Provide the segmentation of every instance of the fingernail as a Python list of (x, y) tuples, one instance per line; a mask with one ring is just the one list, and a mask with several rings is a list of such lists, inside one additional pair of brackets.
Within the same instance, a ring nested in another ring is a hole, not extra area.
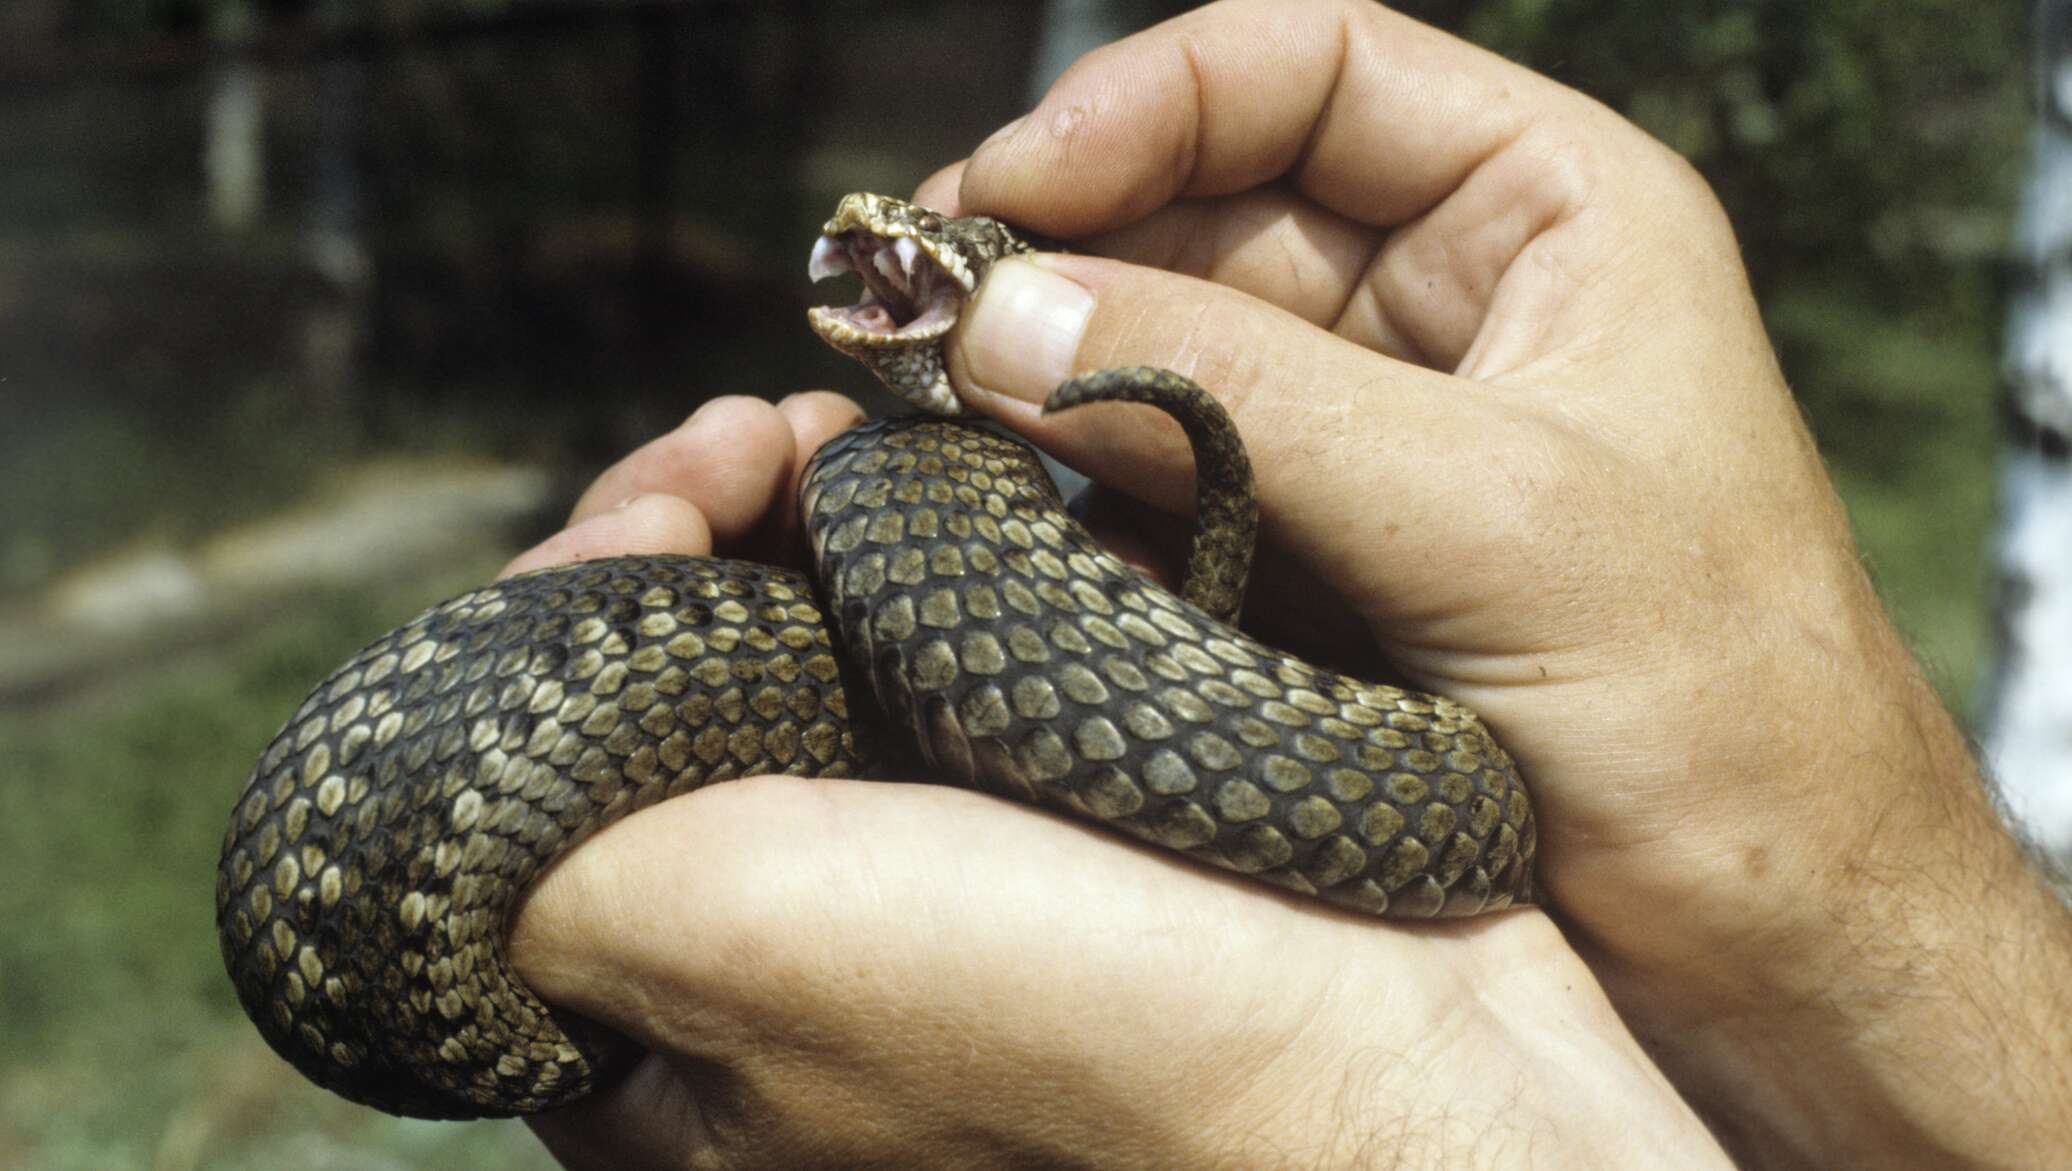
[(979, 390), (1028, 402), (1041, 403), (1057, 385), (1072, 375), (1081, 338), (1096, 302), (1087, 288), (1034, 262), (1016, 259), (1001, 262), (993, 268), (966, 320), (961, 344), (968, 374)]

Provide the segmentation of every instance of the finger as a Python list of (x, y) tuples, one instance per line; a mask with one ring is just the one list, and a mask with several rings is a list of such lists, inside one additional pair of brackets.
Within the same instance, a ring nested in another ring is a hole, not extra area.
[(783, 492), (794, 474), (795, 442), (787, 422), (771, 404), (745, 396), (723, 396), (701, 405), (682, 425), (639, 448), (600, 475), (578, 501), (571, 518), (578, 522), (615, 507), (618, 502), (641, 494), (658, 493), (679, 497), (695, 505), (717, 540), (730, 542), (746, 535), (791, 498)]
[(1068, 510), (1105, 549), (1141, 574), (1173, 592), (1180, 591), (1178, 568), (1185, 563), (1191, 529), (1182, 519), (1147, 506), (1123, 494), (1094, 483), (1070, 500)]
[[(1072, 241), (1071, 251), (1107, 256), (1208, 279), (1270, 301), (1312, 322), (1329, 326), (1338, 318), (1378, 245), (1373, 229), (1322, 208), (1287, 189), (1273, 186), (1217, 198), (1184, 200), (1160, 208), (1145, 219)], [(959, 188), (970, 164), (962, 160), (936, 171), (915, 190), (914, 201), (950, 215), (964, 214)]]
[(1381, 246), (1377, 231), (1313, 204), (1285, 187), (1274, 185), (1222, 197), (1183, 200), (1164, 206), (1140, 221), (1071, 242), (1069, 251), (1110, 257), (1199, 278), (1257, 297), (1378, 351), (1415, 360), (1419, 353), (1384, 321), (1377, 322), (1364, 313), (1347, 318), (1349, 308)]
[[(1343, 335), (1378, 351), (1411, 360), (1422, 360), (1422, 353), (1385, 318), (1364, 310), (1349, 317), (1346, 312), (1379, 245), (1375, 231), (1319, 206), (1284, 187), (1272, 186), (1216, 198), (1182, 200), (1158, 209), (1145, 219), (1071, 242), (1071, 251), (1107, 256), (1210, 280), (1274, 303), (1315, 324), (1335, 329), (1344, 321)], [(961, 161), (935, 172), (917, 189), (913, 201), (948, 214), (964, 214), (958, 188), (968, 164)]]
[[(572, 851), (529, 892), (510, 937), (524, 979), (544, 997), (654, 1044), (670, 1039), (685, 1005), (702, 1005), (715, 1015), (703, 1024), (714, 1046), (752, 1052), (761, 1038), (845, 1007), (829, 1003), (917, 984), (990, 1000), (1007, 992), (999, 982), (1063, 977), (973, 970), (1016, 963), (1036, 925), (1062, 933), (1072, 917), (1150, 920), (1171, 927), (1199, 915), (1226, 925), (1233, 938), (1252, 932), (1341, 932), (1365, 922), (1123, 839), (1092, 832), (1026, 806), (943, 786), (765, 777), (713, 785), (630, 816), (597, 837), (610, 847)], [(880, 987), (820, 983), (819, 966), (846, 954)]]
[(967, 404), (1006, 423), (1094, 479), (1175, 514), (1192, 508), (1192, 457), (1180, 427), (1150, 408), (1107, 404), (1042, 416), (1037, 405), (1064, 376), (1112, 366), (1149, 365), (1170, 368), (1208, 387), (1231, 413), (1253, 458), (1263, 538), (1352, 604), (1397, 664), (1416, 676), (1460, 687), (1476, 682), (1515, 682), (1538, 670), (1533, 656), (1575, 645), (1594, 616), (1588, 605), (1561, 609), (1559, 622), (1533, 601), (1566, 572), (1574, 526), (1565, 492), (1608, 493), (1634, 457), (1533, 398), (1379, 356), (1270, 306), (1213, 284), (1092, 257), (1048, 256), (996, 265), (951, 343), (949, 369)]
[(913, 202), (946, 215), (955, 216), (964, 214), (957, 191), (967, 162), (961, 160), (936, 171), (923, 181), (914, 191)]
[(865, 414), (859, 405), (845, 396), (829, 391), (811, 391), (788, 396), (777, 404), (777, 412), (787, 427), (791, 443), (790, 479), (787, 485), (789, 499), (797, 499), (800, 478), (810, 457), (831, 438), (862, 420)]
[(720, 1143), (703, 1125), (709, 1105), (701, 1099), (704, 1087), (686, 1063), (672, 1061), (657, 1055), (646, 1055), (617, 1080), (585, 1098), (552, 1113), (524, 1119), (560, 1164), (572, 1171), (633, 1171), (714, 1165)]
[[(1075, 242), (1073, 249), (1201, 278), (1265, 300), (1313, 324), (1335, 328), (1380, 245), (1378, 232), (1310, 202), (1282, 186), (1274, 185), (1216, 198), (1182, 200), (1159, 209), (1143, 220)], [(1346, 336), (1388, 353), (1394, 339), (1363, 335)]]
[[(758, 778), (703, 789), (628, 817), (549, 870), (520, 910), (509, 939), (520, 976), (549, 1001), (608, 1024), (658, 1053), (600, 1104), (548, 1121), (542, 1131), (579, 1166), (656, 1164), (773, 1167), (912, 1165), (913, 1136), (939, 1133), (946, 1162), (984, 1166), (983, 1148), (1035, 1133), (1094, 1164), (1147, 1165), (1134, 1108), (1185, 1100), (1189, 1118), (1343, 1109), (1328, 1085), (1316, 1101), (1294, 1088), (1381, 1045), (1393, 1060), (1360, 1080), (1363, 1094), (1403, 1103), (1390, 1117), (1473, 1104), (1478, 1111), (1517, 1104), (1512, 1079), (1455, 1078), (1462, 1046), (1483, 1046), (1528, 1020), (1532, 1036), (1558, 1018), (1564, 1038), (1551, 1057), (1609, 1043), (1631, 1071), (1646, 1068), (1597, 989), (1545, 917), (1529, 911), (1403, 933), (1006, 802), (945, 787)], [(1046, 1086), (1040, 1103), (1018, 1093), (1034, 1072)], [(1447, 1021), (1443, 1045), (1421, 1043), (1432, 1021)], [(829, 1130), (860, 1109), (875, 1125)], [(1057, 1074), (1096, 1068), (1099, 1079)]]
[[(1342, 543), (1343, 526), (1326, 518), (1353, 515), (1376, 485), (1331, 462), (1371, 464), (1378, 446), (1390, 447), (1382, 496), (1412, 524), (1421, 510), (1461, 498), (1462, 481), (1503, 460), (1493, 419), (1504, 404), (1486, 389), (1377, 356), (1269, 305), (1217, 285), (1096, 258), (1050, 256), (996, 265), (949, 345), (949, 368), (972, 406), (1016, 427), (1092, 478), (1174, 513), (1192, 506), (1191, 458), (1182, 432), (1148, 408), (1095, 405), (1043, 417), (1038, 406), (1060, 382), (1082, 371), (1141, 363), (1173, 369), (1208, 387), (1231, 413), (1251, 450), (1261, 501), (1270, 521), (1286, 524), (1309, 512), (1317, 518), (1319, 544)], [(1489, 464), (1465, 465), (1456, 454), (1480, 447)], [(1137, 411), (1145, 425), (1117, 426), (1122, 411)], [(1376, 432), (1370, 440), (1354, 440), (1350, 427)]]
[(1432, 206), (1476, 167), (1538, 120), (1583, 117), (1592, 107), (1576, 94), (1501, 58), (1377, 5), (1338, 0), (1227, 0), (1187, 14), (1088, 54), (1064, 73), (1034, 110), (982, 143), (963, 179), (966, 204), (1050, 232), (1072, 237), (1133, 221), (1180, 196), (1223, 196), (1287, 175), (1304, 194), (1350, 218), (1376, 226), (1403, 223)]
[[(513, 926), (512, 954), (523, 979), (549, 1001), (600, 1021), (661, 1052), (690, 1053), (766, 1093), (753, 1107), (776, 1117), (757, 1142), (779, 1148), (801, 1137), (780, 1127), (814, 1119), (813, 1101), (873, 1099), (891, 1131), (929, 1124), (946, 1088), (1025, 1084), (1030, 1060), (1096, 1063), (1114, 1078), (1060, 1082), (1044, 1113), (1090, 1130), (1073, 1144), (1101, 1150), (1104, 1084), (1140, 1085), (1145, 1096), (1241, 1093), (1257, 1068), (1302, 1035), (1333, 966), (1259, 980), (1259, 955), (1334, 955), (1415, 973), (1390, 988), (1405, 1010), (1433, 1011), (1479, 961), (1226, 875), (993, 798), (937, 786), (761, 778), (710, 787), (628, 817), (561, 861), (532, 891)], [(1165, 995), (1159, 976), (1188, 972), (1187, 1013), (1146, 1014)], [(1192, 1072), (1208, 1063), (1242, 1072), (1211, 1088)], [(969, 1121), (985, 1127), (1005, 1104), (990, 1099)], [(725, 1102), (698, 1102), (708, 1117)], [(1493, 920), (1475, 933), (1507, 930)]]
[(499, 573), (499, 578), (551, 566), (619, 555), (669, 553), (708, 555), (712, 550), (713, 533), (701, 510), (677, 496), (660, 493), (645, 493), (598, 512), (550, 537), (515, 558)]
[[(1277, 180), (1354, 226), (1396, 228), (1353, 282), (1350, 255), (1329, 249), (1333, 263), (1290, 268), (1321, 305), (1300, 305), (1274, 290), (1252, 289), (1314, 321), (1339, 320), (1338, 331), (1388, 353), (1480, 377), (1520, 370), (1554, 337), (1588, 337), (1587, 355), (1598, 368), (1632, 368), (1618, 344), (1665, 345), (1662, 317), (1716, 312), (1723, 303), (1754, 325), (1731, 234), (1703, 182), (1670, 151), (1596, 103), (1507, 61), (1374, 4), (1324, 0), (1295, 4), (1226, 0), (1090, 54), (1061, 78), (1037, 109), (984, 143), (962, 175), (962, 206), (1070, 239), (1137, 222), (1178, 199), (1233, 195)], [(1590, 324), (1625, 322), (1622, 337), (1602, 339)], [(1483, 332), (1498, 307), (1517, 328)], [(1634, 269), (1624, 261), (1637, 253), (1670, 260)], [(1184, 216), (1153, 231), (1184, 232)]]
[(796, 559), (802, 547), (798, 503), (802, 479), (813, 454), (832, 437), (861, 421), (865, 413), (854, 401), (834, 392), (814, 391), (789, 396), (777, 405), (778, 415), (785, 425), (790, 447), (789, 470), (782, 488), (783, 505), (770, 516), (765, 539), (753, 551), (772, 559)]

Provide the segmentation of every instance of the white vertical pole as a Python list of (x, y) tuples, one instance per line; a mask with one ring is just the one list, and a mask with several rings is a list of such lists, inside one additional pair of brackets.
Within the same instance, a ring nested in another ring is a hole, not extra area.
[(2000, 461), (2004, 516), (1995, 549), (1999, 586), (2000, 657), (1986, 684), (1985, 760), (2011, 814), (2031, 838), (2061, 866), (2072, 870), (2072, 459), (2067, 456), (2072, 434), (2072, 0), (2039, 0), (2037, 15), (2038, 100), (2031, 173), (2022, 197), (2016, 234), (2017, 262), (2023, 270), (2022, 286), (2011, 307), (2004, 359), (2010, 399), (2010, 438)]
[(237, 51), (249, 34), (250, 13), (241, 3), (219, 6), (215, 27), (217, 44), (226, 51), (209, 69), (205, 83), (209, 89), (205, 113), (203, 164), (210, 218), (220, 229), (236, 232), (256, 224), (264, 206), (263, 100), (259, 72), (252, 62)]

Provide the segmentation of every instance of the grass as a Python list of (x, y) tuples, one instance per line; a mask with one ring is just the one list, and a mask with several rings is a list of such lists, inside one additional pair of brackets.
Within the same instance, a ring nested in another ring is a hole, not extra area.
[(134, 688), (46, 710), (0, 714), (0, 854), (7, 872), (0, 899), (0, 1034), (8, 1038), (9, 1067), (0, 1076), (0, 1165), (43, 1171), (121, 1168), (376, 1168), (430, 1166), (551, 1167), (551, 1161), (515, 1124), (437, 1125), (402, 1122), (349, 1106), (309, 1086), (264, 1048), (234, 1002), (213, 939), (213, 871), (226, 815), (252, 759), (314, 679), (399, 616), (493, 570), (482, 567), (406, 588), (324, 595), (269, 617), (246, 640), (208, 656), (146, 670)]

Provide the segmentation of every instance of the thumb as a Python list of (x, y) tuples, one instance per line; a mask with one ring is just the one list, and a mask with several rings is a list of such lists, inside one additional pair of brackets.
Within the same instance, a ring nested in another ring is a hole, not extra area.
[[(714, 1148), (714, 1163), (737, 1167), (911, 1165), (913, 1152), (887, 1149), (915, 1136), (957, 1135), (1001, 1149), (1042, 1133), (1050, 1143), (1130, 1166), (1142, 1103), (1187, 1101), (1210, 1117), (1272, 1116), (1282, 1054), (1339, 1062), (1338, 1034), (1313, 1019), (1352, 967), (1386, 988), (1391, 1021), (1438, 1018), (1487, 962), (1319, 905), (1290, 907), (1286, 894), (1015, 803), (943, 786), (763, 777), (712, 785), (631, 815), (559, 861), (532, 890), (509, 935), (513, 964), (541, 997), (630, 1036), (652, 1054), (625, 1080), (546, 1127), (556, 1147), (646, 1165), (651, 1151)], [(1540, 916), (1504, 916), (1458, 930), (1477, 947), (1559, 954), (1558, 936)], [(1364, 1020), (1373, 996), (1337, 1008)], [(859, 1129), (840, 1119), (850, 1109), (875, 1123)]]
[[(1264, 530), (1271, 543), (1338, 590), (1375, 625), (1410, 636), (1434, 614), (1411, 608), (1439, 599), (1452, 611), (1504, 612), (1518, 577), (1501, 571), (1546, 528), (1534, 487), (1580, 457), (1576, 432), (1547, 422), (1542, 398), (1447, 375), (1376, 353), (1261, 299), (1213, 282), (1097, 257), (1046, 255), (996, 264), (950, 342), (949, 368), (970, 406), (1020, 431), (1095, 480), (1168, 512), (1186, 513), (1194, 498), (1190, 452), (1179, 427), (1144, 407), (1103, 405), (1043, 416), (1039, 405), (1059, 382), (1085, 371), (1132, 364), (1165, 367), (1194, 379), (1219, 399), (1235, 420), (1254, 464)], [(1124, 409), (1145, 417), (1118, 426)]]
[[(690, 1032), (702, 1051), (721, 1060), (752, 1057), (786, 1034), (823, 1035), (830, 1029), (870, 1030), (908, 1001), (991, 1020), (1001, 1031), (1044, 1037), (1060, 1024), (1041, 1015), (1062, 1007), (1044, 992), (1069, 969), (1079, 968), (1071, 988), (1098, 981), (1102, 969), (1202, 965), (1205, 952), (1237, 961), (1286, 946), (1288, 933), (1362, 934), (1372, 925), (1322, 908), (1293, 915), (1285, 895), (1122, 837), (1098, 833), (1031, 807), (950, 786), (767, 776), (714, 784), (627, 817), (557, 862), (530, 891), (509, 936), (513, 961), (528, 984), (545, 999), (602, 1022), (652, 1048), (668, 1048)], [(1089, 932), (1130, 944), (1106, 955), (1086, 943)], [(1172, 956), (1138, 936), (1147, 930), (1177, 950)]]

